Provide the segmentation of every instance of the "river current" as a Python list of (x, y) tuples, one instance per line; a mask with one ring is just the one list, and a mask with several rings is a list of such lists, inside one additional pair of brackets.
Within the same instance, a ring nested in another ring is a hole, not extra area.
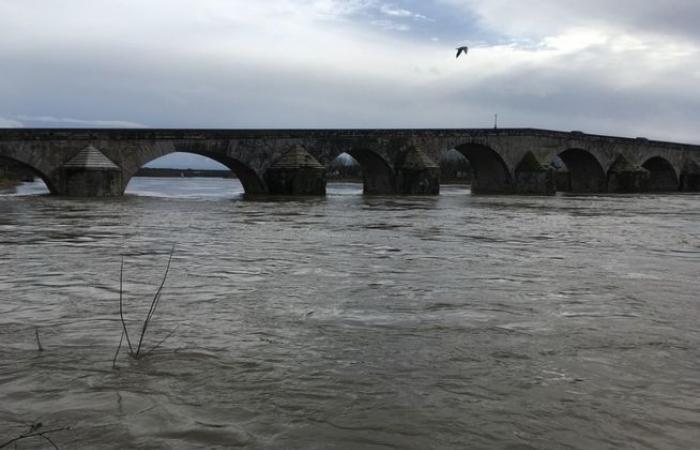
[[(52, 198), (32, 184), (21, 186), (18, 195), (0, 195), (0, 444), (27, 431), (30, 424), (41, 422), (44, 429), (71, 427), (48, 435), (62, 449), (174, 448), (329, 449), (698, 449), (700, 432), (700, 195), (637, 195), (533, 197), (472, 197), (465, 187), (444, 187), (440, 197), (362, 197), (360, 184), (331, 184), (327, 198), (246, 198), (236, 180), (136, 178), (124, 198), (103, 200)], [(161, 280), (174, 245), (172, 262), (158, 308), (145, 335), (146, 351), (163, 344), (137, 361), (122, 350), (113, 369), (113, 358), (122, 333), (119, 317), (120, 263), (124, 256), (124, 313), (134, 341)], [(19, 440), (17, 448), (51, 448), (46, 439)]]

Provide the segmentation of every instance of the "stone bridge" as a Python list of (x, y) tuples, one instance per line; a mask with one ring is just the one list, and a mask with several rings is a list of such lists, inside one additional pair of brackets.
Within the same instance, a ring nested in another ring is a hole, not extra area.
[(574, 192), (671, 192), (700, 190), (700, 146), (648, 140), (644, 138), (626, 138), (533, 129), (454, 129), (264, 130), (163, 129), (0, 129), (0, 158), (27, 166), (43, 179), (52, 194), (70, 196), (116, 196), (122, 194), (130, 180), (142, 166), (155, 159), (174, 152), (186, 152), (206, 156), (230, 168), (239, 178), (246, 192), (253, 194), (321, 195), (325, 193), (327, 167), (339, 154), (348, 153), (361, 164), (365, 194), (438, 194), (440, 183), (439, 160), (446, 150), (456, 149), (469, 160), (473, 169), (472, 192), (478, 194), (553, 194), (557, 189)]

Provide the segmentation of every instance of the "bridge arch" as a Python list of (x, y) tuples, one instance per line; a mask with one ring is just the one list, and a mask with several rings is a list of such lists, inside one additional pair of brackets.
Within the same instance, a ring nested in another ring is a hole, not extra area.
[(648, 190), (652, 192), (674, 192), (679, 190), (680, 186), (680, 182), (678, 174), (672, 164), (666, 159), (660, 156), (655, 156), (646, 160), (642, 165), (643, 168), (649, 171)]
[(339, 151), (331, 157), (329, 162), (326, 167), (344, 153), (348, 155), (358, 163), (360, 167), (363, 181), (363, 193), (366, 195), (388, 195), (396, 193), (396, 184), (394, 171), (384, 157), (372, 150), (366, 147), (353, 147)]
[(136, 163), (124, 169), (123, 190), (125, 190), (130, 181), (142, 167), (160, 158), (177, 153), (194, 154), (208, 158), (228, 168), (234, 173), (241, 183), (246, 194), (259, 194), (267, 192), (267, 188), (261, 177), (250, 167), (239, 160), (222, 153), (188, 148), (184, 147), (160, 152), (151, 152)]
[(456, 146), (455, 149), (467, 158), (472, 168), (472, 185), (471, 189), (473, 194), (512, 194), (514, 191), (514, 181), (506, 163), (499, 153), (487, 146), (480, 144), (470, 143)]
[(0, 154), (0, 167), (7, 165), (15, 166), (20, 170), (26, 170), (43, 181), (50, 194), (56, 195), (60, 192), (57, 188), (56, 182), (43, 171), (27, 161), (11, 156)]
[(557, 156), (563, 161), (567, 168), (569, 173), (569, 191), (574, 192), (586, 193), (607, 192), (607, 178), (606, 173), (602, 165), (594, 154), (584, 149), (578, 148), (569, 148), (558, 153)]
[(327, 177), (328, 181), (335, 180), (344, 181), (354, 181), (362, 179), (362, 171), (360, 165), (349, 153), (343, 152), (334, 159), (330, 161), (330, 163), (326, 165)]
[(440, 152), (440, 158), (439, 162), (441, 174), (441, 181), (451, 183), (470, 184), (472, 180), (473, 171), (469, 161), (462, 153), (453, 148), (454, 149), (444, 150)]

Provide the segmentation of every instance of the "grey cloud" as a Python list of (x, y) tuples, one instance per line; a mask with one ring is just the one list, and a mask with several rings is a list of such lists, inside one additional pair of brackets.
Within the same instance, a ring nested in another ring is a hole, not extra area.
[(607, 27), (625, 32), (655, 34), (665, 34), (679, 36), (696, 41), (700, 41), (700, 31), (696, 25), (700, 20), (700, 3), (696, 0), (618, 0), (614, 1), (604, 0), (531, 0), (526, 2), (510, 0), (437, 0), (443, 4), (447, 4), (478, 15), (481, 21), (488, 27), (497, 30), (505, 36), (516, 37), (530, 36), (542, 37), (574, 27)]
[(23, 127), (22, 123), (18, 121), (1, 117), (0, 118), (0, 128), (14, 128)]
[[(565, 8), (569, 11), (571, 16), (575, 15), (595, 22), (617, 25), (630, 31), (675, 34), (685, 35), (695, 40), (700, 40), (700, 31), (697, 26), (700, 21), (700, 3), (695, 0), (618, 0), (614, 2), (599, 0), (583, 2), (576, 2), (572, 0), (564, 0), (559, 8)], [(583, 23), (586, 19), (578, 19)]]
[(398, 22), (386, 19), (376, 19), (371, 22), (372, 24), (385, 30), (402, 31), (407, 31), (411, 30), (411, 26), (407, 24), (403, 23), (398, 23)]
[(108, 128), (143, 128), (147, 125), (128, 121), (112, 120), (88, 120), (71, 118), (46, 116), (33, 116), (22, 115), (15, 117), (27, 126), (56, 127), (85, 127)]
[(409, 18), (420, 20), (429, 20), (429, 18), (424, 15), (416, 13), (410, 10), (399, 7), (395, 5), (387, 4), (382, 4), (379, 9), (382, 13), (389, 16)]
[(551, 67), (547, 72), (535, 67), (522, 67), (491, 78), (475, 87), (461, 89), (448, 96), (456, 98), (455, 103), (470, 102), (498, 114), (503, 127), (530, 127), (565, 130), (579, 130), (594, 133), (700, 143), (700, 133), (696, 130), (697, 112), (700, 107), (700, 95), (688, 95), (690, 86), (682, 83), (674, 87), (647, 85), (612, 88), (602, 76), (576, 66), (578, 70), (569, 70), (563, 62), (562, 67)]
[[(397, 10), (416, 11), (409, 2), (374, 3), (372, 16), (365, 16), (330, 33), (296, 36), (319, 24), (305, 20), (289, 25), (286, 18), (270, 25), (252, 21), (229, 31), (224, 21), (211, 36), (201, 28), (168, 38), (170, 31), (158, 32), (158, 20), (152, 17), (148, 34), (139, 27), (127, 41), (107, 34), (89, 38), (69, 33), (67, 38), (54, 29), (50, 38), (20, 36), (24, 39), (22, 47), (13, 47), (7, 26), (0, 50), (3, 66), (0, 82), (0, 123), (26, 122), (31, 125), (78, 126), (231, 127), (491, 127), (494, 112), (500, 114), (502, 126), (525, 126), (699, 141), (696, 112), (700, 109), (700, 93), (696, 93), (700, 65), (679, 57), (655, 59), (642, 52), (610, 49), (606, 45), (592, 46), (566, 54), (554, 54), (542, 45), (534, 45), (523, 58), (522, 48), (505, 49), (486, 44), (455, 64), (452, 45), (414, 43), (397, 33), (367, 35), (368, 18), (390, 20), (396, 16), (380, 13), (381, 4), (393, 5)], [(298, 39), (283, 52), (255, 46), (280, 39), (282, 47), (291, 39)], [(418, 26), (420, 21), (403, 15), (404, 23)], [(430, 17), (439, 17), (446, 12), (436, 10)], [(571, 6), (582, 15), (589, 10)], [(488, 54), (500, 52), (503, 57), (493, 58)], [(334, 51), (336, 46), (353, 53)], [(370, 3), (356, 3), (366, 9)], [(277, 24), (290, 26), (282, 31)], [(597, 20), (592, 12), (586, 18)], [(357, 14), (358, 9), (343, 13)]]
[(27, 116), (40, 109), (52, 114), (83, 118), (98, 117), (128, 118), (128, 122), (158, 127), (308, 128), (314, 127), (489, 127), (494, 113), (500, 113), (502, 126), (528, 126), (569, 130), (580, 129), (593, 132), (699, 141), (694, 114), (700, 107), (700, 95), (692, 95), (692, 79), (666, 86), (641, 86), (624, 89), (611, 87), (600, 68), (587, 69), (573, 56), (551, 66), (521, 65), (501, 74), (463, 84), (457, 76), (436, 75), (434, 80), (414, 84), (399, 80), (371, 78), (361, 79), (343, 75), (341, 70), (335, 73), (308, 73), (302, 68), (267, 69), (243, 64), (223, 71), (189, 60), (152, 66), (136, 64), (127, 68), (124, 63), (96, 66), (87, 63), (89, 72), (71, 61), (64, 65), (52, 65), (31, 74), (23, 72), (21, 61), (13, 61), (4, 77), (22, 88), (3, 104)]

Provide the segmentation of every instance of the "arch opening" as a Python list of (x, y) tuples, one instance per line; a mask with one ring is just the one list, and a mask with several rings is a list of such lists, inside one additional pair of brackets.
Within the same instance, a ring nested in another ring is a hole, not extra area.
[(674, 192), (679, 191), (680, 185), (679, 179), (673, 166), (665, 159), (661, 157), (653, 157), (646, 161), (642, 166), (645, 169), (649, 171), (648, 188), (649, 192)]
[(472, 169), (471, 192), (474, 194), (511, 194), (515, 192), (513, 179), (503, 158), (495, 151), (489, 147), (478, 144), (467, 144), (456, 147), (456, 150), (464, 156), (469, 162)]
[(378, 154), (370, 150), (359, 148), (345, 152), (359, 164), (363, 182), (363, 193), (366, 195), (387, 195), (396, 193), (395, 179), (394, 172), (386, 161)]
[(460, 152), (455, 149), (450, 149), (450, 150), (442, 152), (439, 164), (440, 165), (441, 183), (447, 184), (466, 185), (472, 184), (473, 169), (468, 159)]
[(225, 158), (218, 155), (205, 154), (199, 152), (179, 151), (152, 159), (138, 169), (135, 174), (125, 181), (125, 193), (138, 195), (173, 196), (208, 196), (217, 197), (246, 194), (255, 194), (265, 192), (264, 185), (256, 173), (251, 169), (237, 160)]
[[(567, 149), (557, 155), (566, 167), (558, 169), (557, 182), (558, 188), (563, 191), (579, 193), (587, 193), (606, 192), (607, 188), (607, 179), (606, 174), (603, 168), (596, 158), (588, 151), (581, 149)], [(566, 181), (561, 180), (562, 176), (561, 173), (567, 173)]]
[(7, 193), (23, 195), (57, 194), (57, 191), (48, 178), (36, 169), (20, 161), (11, 158), (0, 156), (0, 194)]
[(348, 153), (340, 153), (327, 167), (326, 175), (327, 181), (327, 188), (329, 193), (340, 194), (361, 194), (363, 191), (363, 174), (362, 167), (359, 162)]

